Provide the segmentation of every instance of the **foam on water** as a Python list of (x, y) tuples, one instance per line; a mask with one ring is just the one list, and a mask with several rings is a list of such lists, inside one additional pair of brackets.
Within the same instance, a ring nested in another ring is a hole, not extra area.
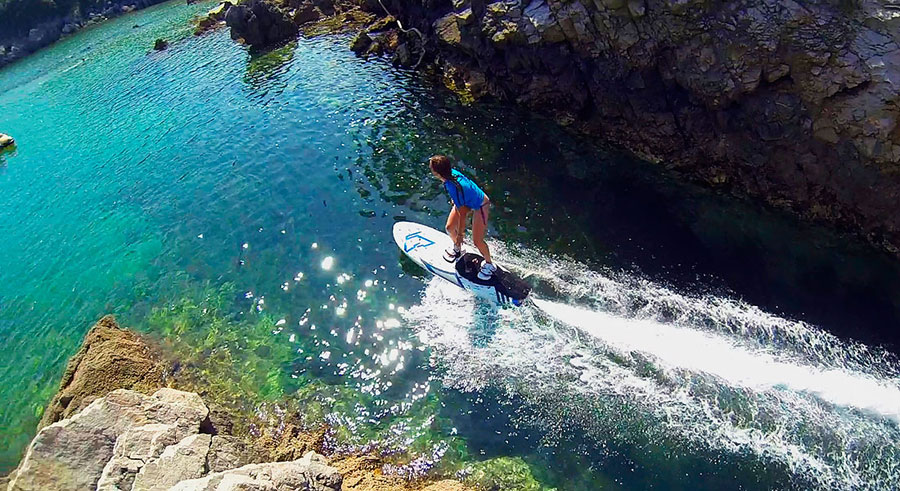
[(626, 442), (641, 439), (660, 446), (679, 440), (687, 445), (737, 453), (751, 452), (758, 458), (784, 464), (802, 481), (829, 488), (894, 489), (900, 482), (900, 457), (895, 450), (900, 442), (900, 388), (897, 364), (890, 355), (839, 339), (810, 325), (773, 316), (728, 298), (685, 296), (641, 279), (600, 274), (570, 260), (547, 257), (517, 248), (497, 252), (511, 268), (530, 272), (544, 287), (542, 293), (559, 297), (553, 301), (535, 298), (533, 304), (520, 309), (496, 310), (480, 303), (449, 283), (434, 278), (427, 284), (421, 304), (408, 310), (405, 318), (432, 349), (446, 385), (467, 392), (494, 386), (531, 405), (525, 424), (562, 429), (576, 424), (579, 432), (605, 441), (613, 430)]
[(625, 319), (602, 312), (536, 299), (535, 304), (555, 319), (573, 326), (623, 352), (638, 351), (651, 355), (668, 368), (688, 370), (718, 377), (731, 386), (742, 387), (754, 390), (789, 390), (812, 393), (833, 404), (871, 411), (876, 415), (900, 421), (900, 389), (895, 382), (879, 379), (867, 374), (782, 361), (776, 352), (746, 349), (722, 336), (642, 319)]

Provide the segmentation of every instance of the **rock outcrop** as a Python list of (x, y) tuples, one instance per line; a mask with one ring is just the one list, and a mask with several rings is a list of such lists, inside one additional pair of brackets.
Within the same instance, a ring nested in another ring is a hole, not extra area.
[(225, 14), (225, 23), (231, 30), (231, 38), (241, 41), (255, 48), (268, 47), (296, 37), (299, 32), (299, 28), (283, 10), (273, 4), (260, 0), (251, 0), (245, 3), (231, 6)]
[(204, 432), (210, 411), (198, 394), (163, 388), (150, 396), (125, 389), (118, 389), (93, 402), (80, 412), (41, 429), (30, 445), (22, 462), (7, 487), (11, 491), (82, 489), (114, 490), (215, 489), (310, 489), (328, 491), (340, 489), (342, 477), (336, 469), (327, 466), (323, 457), (311, 452), (296, 461), (269, 464), (247, 465), (254, 455), (244, 443), (232, 437), (214, 435)]
[(112, 316), (105, 316), (89, 330), (79, 350), (70, 360), (62, 377), (59, 390), (45, 410), (40, 423), (43, 427), (69, 417), (95, 400), (116, 389), (124, 388), (146, 393), (152, 393), (164, 385), (164, 375), (167, 364), (159, 350), (132, 331), (120, 328)]
[(247, 3), (230, 7), (225, 14), (225, 22), (231, 29), (231, 37), (247, 44), (254, 48), (265, 48), (280, 44), (295, 37), (300, 33), (306, 36), (355, 32), (376, 20), (376, 16), (372, 13), (375, 8), (382, 12), (376, 1), (360, 0), (251, 0)]
[[(900, 252), (900, 214), (895, 211), (900, 193), (900, 6), (893, 0), (828, 1), (728, 0), (721, 2), (660, 0), (531, 0), (486, 2), (482, 0), (384, 0), (384, 4), (407, 28), (416, 27), (428, 37), (428, 47), (448, 86), (473, 99), (488, 95), (530, 106), (576, 129), (622, 145), (643, 156), (710, 183), (761, 198), (809, 218), (826, 221), (867, 236), (873, 243)], [(367, 49), (365, 38), (356, 42), (357, 49)]]

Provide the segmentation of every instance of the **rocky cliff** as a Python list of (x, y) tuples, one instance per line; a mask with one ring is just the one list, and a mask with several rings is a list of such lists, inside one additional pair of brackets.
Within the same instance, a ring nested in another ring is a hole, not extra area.
[(822, 220), (859, 233), (889, 250), (900, 252), (900, 213), (895, 212), (900, 192), (900, 3), (896, 0), (721, 0), (514, 0), (489, 2), (482, 0), (383, 0), (384, 5), (408, 28), (416, 27), (425, 36), (430, 57), (436, 62), (447, 85), (472, 99), (488, 95), (530, 106), (582, 132), (623, 145), (638, 154), (706, 182), (760, 198), (809, 218)]
[(464, 491), (465, 487), (457, 481), (414, 482), (381, 473), (383, 463), (375, 455), (343, 455), (327, 458), (314, 450), (322, 448), (323, 431), (305, 433), (289, 424), (273, 433), (264, 428), (261, 438), (231, 433), (233, 425), (227, 418), (235, 416), (210, 407), (198, 393), (163, 386), (179, 383), (172, 375), (173, 365), (153, 343), (130, 331), (120, 328), (112, 317), (105, 317), (89, 331), (80, 350), (69, 362), (58, 393), (49, 406), (39, 429), (16, 471), (0, 481), (9, 491), (54, 490), (234, 490), (241, 489), (334, 491), (338, 490), (377, 491), (391, 490)]

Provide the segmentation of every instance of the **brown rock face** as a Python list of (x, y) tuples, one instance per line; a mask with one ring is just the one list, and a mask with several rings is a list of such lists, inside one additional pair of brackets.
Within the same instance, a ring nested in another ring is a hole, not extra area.
[(679, 1), (667, 0), (536, 0), (516, 2), (485, 2), (481, 0), (384, 0), (385, 6), (407, 26), (415, 26), (428, 36), (431, 53), (457, 91), (469, 91), (468, 97), (491, 95), (530, 106), (582, 131), (625, 146), (638, 154), (715, 185), (724, 185), (813, 219), (824, 220), (868, 237), (874, 244), (900, 252), (900, 213), (895, 212), (900, 195), (900, 13), (886, 0), (851, 2), (772, 0)]
[(87, 406), (90, 402), (116, 389), (125, 388), (148, 394), (163, 386), (163, 376), (166, 364), (158, 352), (132, 331), (120, 328), (112, 316), (105, 316), (88, 332), (80, 349), (70, 360), (61, 381), (60, 388), (46, 409), (40, 424), (41, 428), (70, 416)]

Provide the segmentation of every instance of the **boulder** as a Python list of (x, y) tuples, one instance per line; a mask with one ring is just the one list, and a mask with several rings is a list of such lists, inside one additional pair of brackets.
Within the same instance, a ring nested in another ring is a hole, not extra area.
[(0, 133), (0, 149), (5, 148), (14, 144), (15, 140), (10, 136), (2, 133)]
[(159, 38), (157, 38), (154, 43), (153, 49), (157, 51), (161, 51), (167, 49), (169, 44), (166, 40)]
[(303, 458), (294, 461), (247, 465), (236, 469), (211, 474), (203, 478), (183, 481), (171, 488), (172, 491), (219, 491), (245, 489), (285, 491), (299, 489), (314, 491), (337, 491), (341, 489), (343, 478), (336, 468), (328, 466), (324, 457), (314, 452), (308, 452)]
[(224, 435), (216, 435), (212, 437), (207, 458), (207, 466), (209, 472), (220, 472), (240, 467), (252, 463), (259, 462), (261, 458), (260, 452), (240, 438), (234, 436)]
[(274, 5), (262, 0), (251, 0), (246, 3), (230, 7), (225, 14), (225, 22), (231, 30), (231, 39), (242, 40), (252, 47), (260, 48), (274, 45), (296, 37), (299, 31), (297, 25), (293, 23), (287, 15)]
[(362, 55), (368, 50), (372, 43), (372, 38), (364, 31), (360, 31), (354, 39), (350, 42), (350, 49), (358, 55)]
[(316, 6), (309, 4), (304, 4), (297, 8), (292, 16), (293, 22), (299, 25), (320, 20), (323, 16), (322, 11)]
[[(49, 489), (94, 489), (102, 477), (110, 477), (105, 482), (128, 482), (127, 475), (136, 469), (138, 473), (147, 462), (129, 456), (154, 455), (162, 445), (174, 440), (178, 441), (200, 432), (201, 424), (208, 416), (209, 410), (197, 394), (183, 392), (172, 389), (160, 389), (151, 396), (120, 388), (93, 402), (82, 411), (69, 418), (54, 423), (41, 429), (28, 447), (25, 455), (9, 485), (9, 491), (19, 491)], [(117, 456), (130, 462), (118, 469), (107, 469), (107, 465)], [(136, 430), (143, 425), (159, 425), (143, 431)], [(160, 455), (166, 455), (165, 449)]]
[(134, 491), (162, 491), (167, 490), (181, 481), (200, 477), (206, 474), (206, 460), (209, 452), (212, 436), (207, 434), (194, 434), (183, 439), (176, 444), (166, 447), (157, 459), (150, 461), (143, 466), (135, 477), (132, 489)]

